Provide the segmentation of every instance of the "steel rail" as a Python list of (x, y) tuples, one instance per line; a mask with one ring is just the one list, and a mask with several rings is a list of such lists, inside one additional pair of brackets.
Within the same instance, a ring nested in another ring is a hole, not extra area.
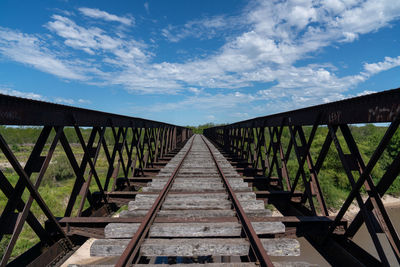
[(260, 266), (274, 266), (271, 260), (267, 254), (260, 240), (251, 224), (250, 220), (244, 211), (235, 193), (230, 185), (219, 164), (217, 160), (208, 143), (205, 141), (203, 136), (201, 136), (202, 140), (206, 145), (217, 167), (218, 171), (222, 178), (223, 182), (226, 187), (229, 196), (235, 209), (237, 215), (245, 233), (250, 242), (250, 245), (255, 254)]
[(174, 170), (163, 189), (159, 194), (159, 195), (148, 212), (147, 213), (135, 234), (130, 241), (115, 266), (117, 267), (121, 267), (130, 265), (134, 259), (138, 256), (139, 249), (149, 231), (152, 224), (155, 218), (157, 213), (161, 207), (171, 187), (176, 176), (184, 161), (191, 149), (194, 141), (194, 137), (193, 136), (189, 148)]

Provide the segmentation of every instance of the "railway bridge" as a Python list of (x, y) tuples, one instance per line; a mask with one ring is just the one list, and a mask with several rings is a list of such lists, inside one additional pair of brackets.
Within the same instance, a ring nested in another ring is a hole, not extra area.
[[(388, 146), (399, 129), (400, 117), (400, 88), (383, 92), (205, 129), (203, 134), (194, 134), (191, 129), (165, 123), (2, 95), (0, 97), (0, 124), (6, 126), (37, 126), (41, 133), (32, 147), (26, 160), (21, 159), (8, 141), (10, 137), (0, 132), (1, 160), (6, 161), (9, 170), (0, 169), (0, 196), (3, 200), (0, 210), (0, 266), (160, 266), (171, 264), (178, 266), (317, 266), (312, 257), (306, 258), (305, 244), (328, 265), (339, 266), (387, 266), (400, 264), (400, 240), (394, 223), (383, 204), (383, 197), (400, 173), (400, 148), (393, 156), (384, 172), (378, 176), (373, 173), (375, 166), (387, 152)], [(64, 203), (63, 210), (55, 210), (54, 196), (50, 201), (43, 183), (50, 166), (54, 163), (54, 154), (64, 153), (74, 175), (67, 197), (60, 197), (57, 201)], [(336, 213), (329, 209), (326, 185), (320, 182), (321, 175), (327, 175), (324, 166), (328, 153), (333, 153), (340, 165), (336, 171), (344, 173), (349, 185), (348, 194)], [(352, 133), (353, 124), (382, 123), (386, 130), (375, 143), (373, 153), (367, 157), (360, 153), (359, 146)], [(25, 249), (16, 255), (15, 250), (25, 230), (38, 241)], [(374, 252), (355, 242), (354, 238), (363, 226), (366, 230)], [(345, 215), (351, 205), (358, 207), (356, 214), (350, 219)], [(323, 135), (323, 141), (318, 143), (315, 138), (317, 132)]]

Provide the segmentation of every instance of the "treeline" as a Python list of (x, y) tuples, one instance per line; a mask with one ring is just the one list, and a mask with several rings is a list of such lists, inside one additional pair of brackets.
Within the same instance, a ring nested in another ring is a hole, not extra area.
[[(39, 136), (42, 129), (42, 127), (12, 127), (0, 126), (0, 133), (5, 139), (9, 145), (34, 144)], [(65, 127), (64, 132), (66, 136), (70, 143), (79, 143), (79, 140), (75, 132), (75, 129), (71, 127)], [(195, 126), (185, 126), (188, 128), (192, 129), (194, 133), (199, 134), (203, 133), (204, 129), (216, 126), (222, 125), (224, 124), (218, 124), (208, 123), (203, 125)], [(114, 144), (114, 139), (113, 134), (111, 129), (107, 127), (105, 134), (105, 139), (108, 144)], [(91, 130), (90, 128), (80, 128), (83, 136), (86, 141), (89, 137)], [(54, 130), (53, 130), (48, 141), (50, 143), (55, 134)], [(129, 130), (127, 136), (129, 141), (132, 134)]]
[[(0, 133), (9, 145), (34, 144), (37, 140), (43, 128), (44, 127), (12, 127), (0, 126)], [(72, 127), (65, 127), (64, 132), (66, 136), (70, 143), (79, 143), (79, 140), (74, 128)], [(108, 144), (114, 144), (114, 137), (111, 129), (107, 127), (104, 138)], [(91, 128), (80, 128), (80, 129), (85, 140), (88, 140), (91, 132)], [(47, 141), (49, 144), (55, 135), (55, 131), (53, 129)], [(132, 136), (131, 131), (128, 131), (128, 138)]]
[(223, 124), (217, 124), (211, 123), (208, 123), (204, 124), (196, 126), (187, 126), (185, 127), (189, 128), (193, 130), (193, 133), (198, 134), (203, 134), (204, 129), (210, 128), (212, 127), (225, 125)]
[[(34, 144), (42, 131), (42, 127), (12, 127), (0, 126), (0, 134), (2, 135), (9, 145)], [(75, 132), (75, 129), (71, 127), (65, 127), (64, 132), (66, 136), (70, 143), (79, 143), (79, 140)], [(218, 126), (212, 123), (202, 124), (204, 125), (194, 126), (185, 126), (192, 129), (194, 133), (198, 134), (202, 134), (205, 129), (211, 127)], [(113, 134), (111, 129), (107, 127), (105, 134), (105, 139), (108, 144), (114, 144), (114, 139)], [(83, 136), (86, 141), (89, 137), (91, 130), (90, 128), (80, 128)], [(53, 130), (48, 141), (50, 143), (55, 134), (54, 130)], [(127, 136), (129, 141), (132, 135), (131, 131), (129, 131)]]

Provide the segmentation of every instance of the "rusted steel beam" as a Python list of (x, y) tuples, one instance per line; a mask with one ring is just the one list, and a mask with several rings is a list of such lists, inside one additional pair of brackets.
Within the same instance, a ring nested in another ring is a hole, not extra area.
[[(400, 154), (395, 157), (383, 176), (372, 179), (371, 172), (382, 156), (393, 136), (400, 126), (400, 89), (396, 89), (378, 93), (311, 107), (253, 119), (207, 129), (204, 132), (207, 137), (221, 147), (235, 164), (245, 172), (249, 167), (253, 167), (253, 173), (262, 176), (265, 180), (253, 178), (252, 185), (261, 190), (284, 190), (284, 181), (294, 196), (297, 185), (305, 189), (300, 201), (289, 197), (283, 201), (277, 200), (272, 202), (277, 205), (281, 205), (282, 209), (296, 210), (298, 215), (311, 215), (320, 210), (322, 215), (328, 215), (328, 210), (325, 203), (324, 186), (319, 183), (318, 176), (320, 172), (327, 173), (322, 168), (330, 150), (340, 161), (342, 171), (348, 177), (350, 193), (334, 221), (322, 235), (312, 236), (312, 230), (309, 236), (315, 246), (319, 249), (330, 252), (326, 253), (332, 262), (336, 262), (332, 257), (333, 250), (327, 249), (325, 242), (333, 242), (344, 253), (350, 252), (369, 260), (370, 263), (388, 265), (387, 254), (384, 250), (378, 233), (383, 233), (390, 245), (399, 264), (400, 262), (400, 239), (386, 211), (382, 201), (383, 196), (400, 172)], [(374, 152), (368, 163), (364, 163), (348, 124), (367, 123), (377, 123), (380, 122), (391, 123), (387, 131)], [(379, 261), (362, 249), (352, 244), (351, 238), (357, 233), (363, 223), (365, 223), (379, 255)], [(338, 232), (337, 224), (341, 220), (355, 198), (361, 210), (345, 232)], [(326, 137), (315, 158), (311, 156), (310, 147), (316, 148), (314, 139), (317, 129), (324, 132), (328, 129)], [(297, 176), (289, 177), (286, 167), (286, 163), (294, 155), (297, 160), (291, 166), (291, 174)], [(280, 138), (283, 130), (289, 133), (289, 140)], [(364, 202), (361, 195), (364, 190), (368, 193), (368, 199)], [(255, 157), (248, 156), (249, 148), (251, 153), (255, 149)], [(368, 260), (360, 260), (359, 264), (368, 263)], [(313, 203), (314, 199), (318, 200), (318, 206)], [(358, 176), (353, 178), (354, 172), (358, 172)], [(283, 210), (283, 214), (292, 215), (288, 213)], [(335, 238), (334, 231), (339, 237)], [(342, 149), (341, 142), (345, 145)], [(285, 148), (287, 153), (282, 153)], [(349, 261), (351, 256), (347, 255)], [(262, 171), (258, 170), (261, 166)]]
[[(338, 214), (338, 219), (342, 218), (345, 212), (348, 208), (353, 200), (356, 194), (361, 188), (368, 176), (369, 175), (383, 153), (389, 142), (391, 138), (394, 134), (399, 126), (400, 122), (400, 118), (398, 116), (396, 119), (389, 127), (377, 148), (374, 152), (371, 158), (357, 182), (354, 187), (351, 191), (349, 195)], [(382, 192), (377, 191), (382, 195)]]
[[(74, 107), (40, 101), (21, 98), (0, 94), (0, 125), (43, 126), (43, 125), (66, 126), (82, 126), (86, 127), (101, 126), (106, 126), (110, 127), (112, 124), (117, 127), (153, 128), (157, 128), (163, 126), (176, 127), (175, 125), (139, 118), (120, 115), (109, 113)], [(110, 119), (112, 119), (112, 123), (111, 125)]]
[(2, 136), (0, 134), (0, 148), (13, 167), (15, 171), (20, 177), (23, 182), (30, 193), (30, 196), (32, 196), (48, 219), (52, 221), (56, 226), (60, 232), (66, 239), (72, 248), (72, 244), (60, 227), (55, 217), (39, 193), (37, 189), (29, 178), (28, 174), (26, 173), (13, 153)]
[[(400, 152), (396, 157), (392, 163), (388, 168), (386, 172), (378, 183), (376, 187), (376, 189), (379, 195), (384, 195), (389, 188), (390, 186), (400, 173)], [(360, 211), (351, 223), (347, 231), (346, 236), (353, 237), (357, 232), (362, 225), (363, 222), (362, 215)], [(373, 206), (369, 197), (365, 203), (365, 204), (368, 210), (372, 210)]]
[[(26, 265), (33, 262), (43, 263), (52, 262), (61, 255), (71, 250), (74, 244), (71, 240), (70, 232), (66, 233), (60, 225), (45, 200), (39, 192), (40, 183), (45, 173), (56, 145), (60, 143), (63, 151), (66, 155), (75, 175), (75, 181), (64, 214), (68, 217), (72, 214), (79, 216), (104, 216), (115, 210), (119, 206), (114, 203), (107, 203), (109, 198), (104, 191), (108, 191), (111, 177), (121, 164), (125, 181), (118, 189), (125, 190), (134, 189), (129, 180), (130, 170), (133, 176), (137, 162), (144, 175), (157, 172), (154, 166), (163, 166), (156, 164), (158, 150), (164, 146), (163, 155), (168, 161), (170, 156), (177, 152), (172, 149), (179, 150), (181, 143), (186, 141), (191, 135), (191, 130), (170, 124), (137, 118), (54, 104), (8, 96), (0, 95), (0, 125), (42, 126), (42, 130), (25, 165), (19, 161), (7, 143), (7, 137), (0, 136), (0, 148), (19, 179), (15, 186), (0, 170), (0, 189), (8, 199), (6, 206), (2, 211), (0, 218), (0, 241), (3, 236), (12, 234), (0, 265), (6, 264), (23, 226), (26, 221), (41, 241), (36, 247), (25, 252), (12, 263)], [(84, 153), (83, 158), (75, 154), (63, 129), (70, 126), (75, 128), (75, 135), (78, 139)], [(100, 176), (96, 162), (100, 153), (105, 153), (108, 170), (104, 187), (100, 181)], [(45, 229), (31, 210), (32, 201), (36, 201), (48, 220)], [(89, 139), (85, 140), (81, 127), (92, 127)], [(108, 143), (104, 137), (107, 130), (112, 130), (114, 139)], [(56, 132), (56, 138), (48, 149), (50, 133), (54, 128)], [(89, 191), (93, 176), (99, 192)], [(60, 247), (55, 244), (62, 240), (63, 253), (57, 252)], [(28, 192), (28, 199), (25, 203), (22, 199), (22, 194)], [(37, 180), (31, 178), (34, 172), (39, 172)], [(167, 131), (171, 133), (168, 137), (159, 133)], [(45, 253), (47, 257), (39, 256), (43, 251), (50, 247)], [(90, 206), (82, 210), (87, 200)], [(43, 151), (47, 151), (48, 157), (42, 156)], [(132, 140), (127, 139), (128, 133), (132, 135)], [(114, 182), (119, 178), (116, 173)], [(82, 197), (77, 205), (78, 196)], [(137, 156), (134, 163), (131, 159)]]
[[(13, 249), (22, 230), (22, 228), (27, 217), (32, 204), (34, 199), (31, 193), (28, 200), (25, 204), (23, 211), (19, 215), (14, 227), (12, 235), (8, 245), (5, 251), (2, 260), (1, 258), (0, 266), (5, 266), (7, 263), (11, 255)], [(43, 178), (46, 171), (49, 165), (55, 149), (61, 134), (63, 127), (56, 127), (56, 134), (51, 144), (50, 148), (41, 168), (37, 179), (34, 186), (37, 191)], [(69, 244), (72, 245), (72, 243)]]
[[(291, 119), (285, 121), (283, 125), (286, 126), (291, 125), (295, 126), (314, 125), (315, 114), (321, 113), (320, 124), (335, 124), (366, 123), (391, 122), (400, 110), (400, 88), (398, 88), (377, 93), (329, 103), (276, 114), (243, 121), (224, 126), (223, 128), (240, 128), (248, 127), (281, 126), (282, 118), (286, 118)], [(222, 128), (222, 127), (214, 127), (217, 128)]]
[[(21, 197), (26, 187), (21, 177), (13, 189), (11, 185), (4, 174), (0, 170), (2, 181), (0, 181), (2, 190), (8, 198), (7, 203), (1, 215), (0, 220), (0, 227), (4, 228), (8, 223), (5, 218), (16, 209), (17, 205), (22, 203)], [(24, 169), (26, 173), (29, 177), (33, 174), (34, 170), (33, 166), (41, 164), (40, 154), (42, 153), (43, 149), (53, 127), (44, 127), (41, 132), (29, 157)], [(42, 227), (36, 227), (33, 229), (39, 229)], [(0, 241), (3, 235), (0, 234)], [(48, 241), (52, 239), (47, 238)]]

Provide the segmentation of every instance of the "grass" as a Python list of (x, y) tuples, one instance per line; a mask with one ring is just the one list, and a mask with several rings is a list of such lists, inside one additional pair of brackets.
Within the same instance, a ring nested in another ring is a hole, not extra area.
[[(39, 193), (52, 212), (57, 217), (63, 217), (75, 180), (75, 176), (61, 147), (57, 147), (52, 159), (51, 163), (39, 188)], [(14, 258), (33, 246), (40, 240), (26, 222), (11, 255)], [(8, 162), (4, 155), (0, 153), (0, 162), (3, 174), (6, 176), (8, 181), (15, 187), (19, 178), (12, 168), (7, 164)], [(17, 146), (13, 145), (12, 149), (20, 163), (24, 165), (28, 158), (34, 145), (27, 144)], [(104, 153), (101, 153), (96, 164), (96, 170), (100, 178), (102, 186), (104, 186), (108, 169), (108, 163)], [(32, 205), (31, 210), (43, 226), (47, 219), (41, 210), (38, 204), (34, 201)], [(78, 144), (72, 144), (71, 147), (79, 163), (83, 156), (83, 152)], [(11, 236), (7, 235), (0, 241), (0, 258), (1, 258)], [(2, 213), (7, 203), (7, 199), (4, 194), (0, 191), (0, 214)], [(74, 211), (71, 216), (76, 216), (79, 205), (81, 201), (81, 197), (79, 196), (74, 207)], [(90, 188), (91, 192), (99, 191), (93, 176)], [(29, 193), (26, 189), (22, 195), (22, 199), (25, 203), (29, 197)], [(32, 175), (31, 181), (35, 184), (38, 173)], [(89, 208), (89, 203), (85, 201), (84, 209)], [(88, 165), (85, 177), (88, 177), (89, 166)], [(45, 151), (49, 148), (47, 144)], [(122, 176), (122, 167), (120, 173)]]

